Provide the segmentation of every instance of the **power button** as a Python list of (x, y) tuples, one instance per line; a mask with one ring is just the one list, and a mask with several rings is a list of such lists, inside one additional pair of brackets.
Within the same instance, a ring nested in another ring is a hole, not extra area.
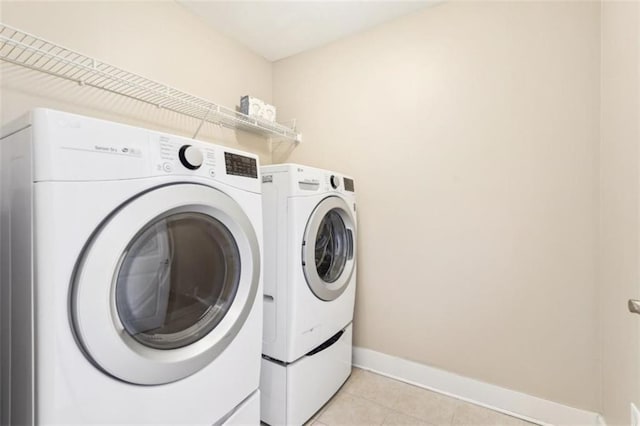
[(164, 162), (162, 167), (165, 172), (170, 173), (173, 171), (173, 167), (172, 163), (168, 162)]

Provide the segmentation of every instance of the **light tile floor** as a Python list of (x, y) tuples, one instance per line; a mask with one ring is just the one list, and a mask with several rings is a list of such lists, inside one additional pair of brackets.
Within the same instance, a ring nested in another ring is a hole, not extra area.
[(438, 426), (532, 426), (532, 423), (475, 405), (363, 370), (354, 368), (351, 376), (339, 391), (306, 425), (311, 426), (366, 425), (415, 425)]

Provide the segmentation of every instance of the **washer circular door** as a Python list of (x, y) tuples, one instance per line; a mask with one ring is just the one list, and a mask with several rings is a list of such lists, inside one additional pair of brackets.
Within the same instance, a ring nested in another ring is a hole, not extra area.
[(304, 274), (308, 285), (312, 292), (321, 300), (328, 301), (334, 300), (346, 290), (355, 267), (355, 221), (346, 202), (341, 197), (331, 196), (324, 199), (319, 203), (311, 214), (305, 230), (303, 243), (302, 260)]
[(148, 385), (168, 383), (188, 376), (205, 367), (225, 349), (243, 326), (253, 306), (259, 285), (260, 249), (253, 226), (241, 207), (231, 197), (211, 187), (197, 184), (175, 184), (157, 188), (139, 195), (116, 210), (100, 227), (87, 245), (77, 266), (70, 299), (74, 332), (86, 355), (99, 368), (108, 374), (129, 383)]

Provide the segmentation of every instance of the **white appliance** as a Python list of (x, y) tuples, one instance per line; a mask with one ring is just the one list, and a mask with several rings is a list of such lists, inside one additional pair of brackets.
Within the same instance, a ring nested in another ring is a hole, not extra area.
[(351, 373), (352, 334), (351, 325), (353, 317), (356, 281), (356, 208), (353, 178), (337, 173), (294, 164), (281, 164), (261, 167), (265, 238), (264, 262), (265, 266), (263, 359), (260, 385), (262, 402), (261, 421), (272, 425), (304, 423), (331, 398)]
[(254, 155), (181, 137), (40, 108), (6, 130), (0, 142), (2, 165), (2, 424), (255, 424), (259, 422), (259, 373), (261, 358), (262, 298), (261, 263), (262, 239), (261, 188), (257, 173), (259, 160)]

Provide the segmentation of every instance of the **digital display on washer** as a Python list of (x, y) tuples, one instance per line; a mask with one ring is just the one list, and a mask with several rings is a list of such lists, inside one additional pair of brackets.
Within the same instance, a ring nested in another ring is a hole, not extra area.
[(351, 179), (345, 177), (343, 180), (344, 182), (344, 187), (346, 191), (354, 192), (354, 181)]
[(230, 175), (234, 175), (248, 177), (257, 179), (257, 164), (256, 159), (236, 154), (225, 152), (225, 159), (226, 173)]

